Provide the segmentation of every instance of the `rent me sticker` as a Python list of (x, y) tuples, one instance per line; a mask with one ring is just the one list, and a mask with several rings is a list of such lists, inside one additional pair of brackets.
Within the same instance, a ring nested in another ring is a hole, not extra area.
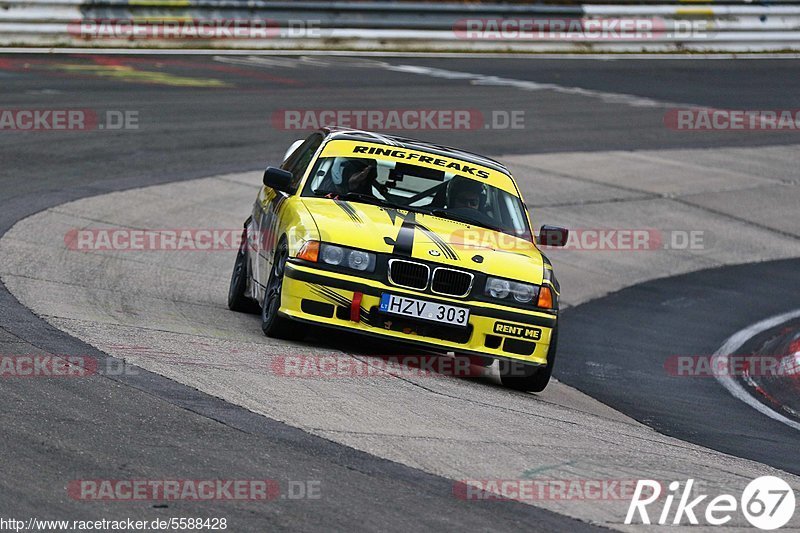
[(541, 336), (541, 329), (533, 327), (524, 326), (501, 322), (495, 322), (494, 327), (494, 333), (507, 336), (522, 338), (528, 340), (540, 340)]

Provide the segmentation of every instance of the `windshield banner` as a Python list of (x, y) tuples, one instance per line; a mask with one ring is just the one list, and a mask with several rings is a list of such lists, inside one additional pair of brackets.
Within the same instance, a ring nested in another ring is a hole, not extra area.
[(327, 143), (320, 157), (347, 157), (370, 158), (415, 165), (453, 173), (487, 183), (513, 195), (519, 196), (511, 179), (503, 173), (481, 165), (436, 154), (388, 145), (358, 141), (335, 140)]

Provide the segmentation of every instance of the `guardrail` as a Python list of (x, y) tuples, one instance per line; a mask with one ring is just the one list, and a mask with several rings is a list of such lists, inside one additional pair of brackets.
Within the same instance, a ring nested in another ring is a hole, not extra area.
[(572, 4), (479, 4), (399, 2), (279, 2), (260, 0), (0, 0), (0, 45), (26, 46), (259, 48), (268, 49), (380, 49), (436, 51), (453, 50), (486, 51), (594, 51), (627, 52), (650, 51), (754, 51), (797, 50), (800, 46), (800, 0), (772, 0), (766, 5), (730, 0), (725, 4), (676, 4), (653, 0), (614, 4), (594, 3)]

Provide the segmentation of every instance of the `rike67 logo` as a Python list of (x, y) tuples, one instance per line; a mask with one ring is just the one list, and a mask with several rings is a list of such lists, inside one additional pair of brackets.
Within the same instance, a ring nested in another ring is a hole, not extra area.
[[(690, 500), (695, 479), (688, 479), (682, 489), (680, 481), (672, 481), (668, 486), (668, 491), (663, 499), (663, 508), (652, 518), (660, 525), (680, 525), (684, 519), (691, 525), (699, 525), (698, 517), (703, 518), (706, 524), (717, 526), (724, 525), (732, 520), (734, 513), (740, 511), (751, 525), (762, 530), (775, 530), (788, 523), (795, 511), (795, 495), (790, 485), (780, 478), (772, 476), (762, 476), (750, 482), (745, 488), (738, 500), (731, 494), (721, 494), (706, 502), (708, 494), (701, 494)], [(651, 524), (650, 512), (656, 511), (654, 503), (662, 497), (662, 485), (656, 480), (638, 480), (624, 523), (631, 524), (636, 521), (645, 524)], [(677, 502), (673, 512), (673, 503)]]

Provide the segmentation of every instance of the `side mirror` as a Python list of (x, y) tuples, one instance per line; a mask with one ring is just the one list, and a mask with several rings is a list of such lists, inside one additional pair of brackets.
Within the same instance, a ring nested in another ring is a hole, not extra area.
[(566, 228), (545, 225), (541, 226), (539, 234), (537, 238), (537, 243), (546, 246), (562, 247), (566, 245), (569, 232), (570, 231)]
[(264, 185), (278, 191), (289, 193), (291, 193), (291, 182), (293, 177), (292, 173), (275, 167), (267, 167), (264, 173), (263, 180)]

